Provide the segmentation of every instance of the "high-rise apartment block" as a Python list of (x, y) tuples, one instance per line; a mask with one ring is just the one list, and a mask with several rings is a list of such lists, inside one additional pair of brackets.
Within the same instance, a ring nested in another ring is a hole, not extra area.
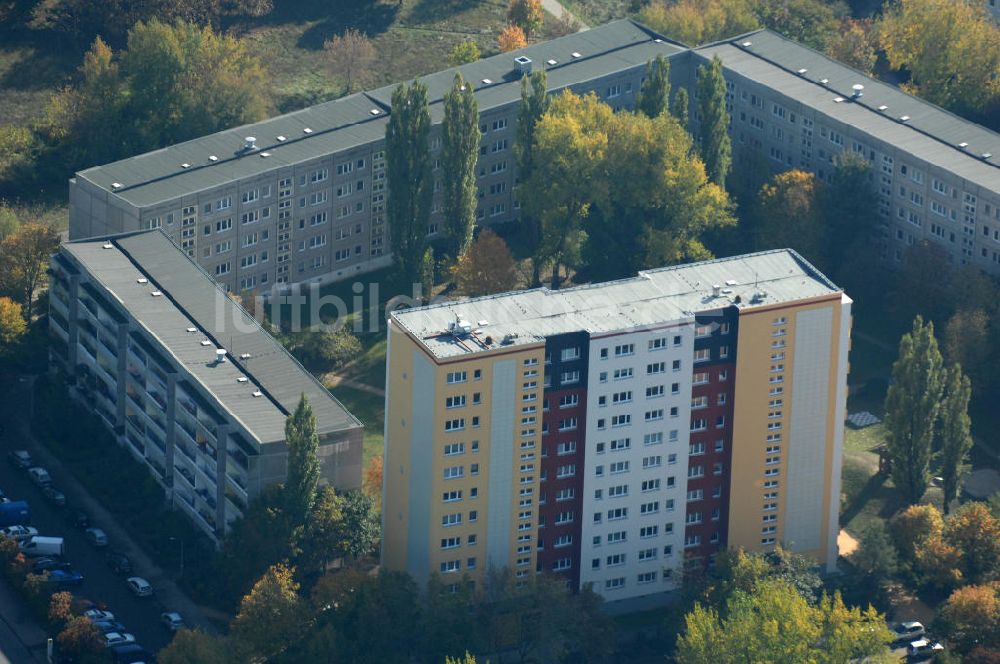
[(454, 583), (466, 573), (479, 580), (489, 567), (508, 567), (521, 579), (542, 571), (563, 575), (574, 589), (588, 584), (610, 601), (676, 589), (684, 563), (693, 558), (706, 560), (725, 546), (765, 552), (780, 544), (832, 568), (836, 562), (841, 458), (852, 300), (794, 251), (781, 250), (642, 272), (636, 278), (557, 291), (537, 289), (397, 311), (390, 316), (388, 338), (382, 562), (387, 568), (407, 571), (424, 583), (433, 572)]
[(148, 468), (171, 502), (216, 542), (256, 495), (270, 484), (284, 482), (287, 475), (286, 419), (304, 394), (314, 410), (320, 442), (321, 482), (344, 490), (361, 487), (362, 425), (271, 336), (161, 232), (149, 231), (100, 240), (64, 243), (52, 259), (49, 298), (50, 358), (69, 378), (71, 395), (98, 414), (123, 447)]
[[(890, 263), (902, 260), (906, 247), (925, 239), (944, 247), (951, 261), (1000, 275), (1000, 135), (860, 73), (806, 47), (764, 30), (693, 49), (670, 41), (633, 21), (624, 20), (426, 76), (433, 125), (430, 142), (435, 178), (439, 179), (443, 98), (458, 70), (476, 87), (482, 135), (477, 171), (479, 199), (476, 215), (480, 225), (515, 221), (519, 207), (514, 152), (521, 76), (529, 70), (545, 69), (550, 91), (593, 92), (616, 109), (633, 109), (648, 61), (660, 54), (670, 59), (674, 90), (683, 85), (691, 92), (693, 130), (698, 128), (696, 69), (716, 55), (723, 61), (735, 156), (734, 168), (804, 169), (829, 179), (836, 154), (849, 149), (870, 160), (878, 192), (884, 255)], [(393, 87), (387, 86), (77, 173), (70, 183), (70, 237), (76, 239), (160, 227), (228, 290), (268, 292), (274, 285), (342, 279), (389, 265), (391, 248), (385, 220), (386, 174), (384, 138)], [(441, 224), (441, 193), (436, 193), (427, 234), (434, 238)]]

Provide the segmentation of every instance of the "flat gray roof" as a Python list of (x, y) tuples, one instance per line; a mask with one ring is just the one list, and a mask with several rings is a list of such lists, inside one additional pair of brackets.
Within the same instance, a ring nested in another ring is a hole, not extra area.
[[(303, 393), (313, 406), (319, 435), (362, 427), (361, 423), (248, 314), (219, 287), (161, 231), (146, 231), (97, 240), (69, 242), (61, 245), (132, 317), (208, 394), (214, 395), (220, 407), (242, 423), (262, 444), (284, 441), (285, 420), (297, 405)], [(221, 347), (228, 351), (227, 362), (216, 363), (216, 352)], [(239, 377), (247, 377), (247, 382), (237, 382)], [(263, 396), (252, 396), (258, 389)]]
[[(77, 175), (136, 207), (145, 207), (242, 179), (250, 178), (284, 166), (290, 166), (383, 139), (394, 84), (203, 137), (130, 158), (80, 171)], [(666, 41), (632, 20), (620, 20), (589, 30), (420, 77), (427, 84), (432, 116), (436, 123), (442, 117), (441, 102), (458, 70), (474, 85), (481, 110), (488, 110), (520, 99), (520, 75), (515, 71), (513, 59), (522, 55), (531, 59), (534, 67), (545, 67), (549, 73), (549, 89), (555, 90), (639, 65), (662, 53), (668, 56), (686, 48)], [(258, 151), (240, 152), (245, 137), (255, 136)]]
[[(813, 108), (819, 112), (843, 123), (855, 127), (876, 139), (911, 153), (918, 158), (992, 191), (1000, 191), (1000, 134), (961, 118), (935, 105), (903, 92), (899, 88), (876, 80), (807, 47), (767, 30), (761, 30), (734, 39), (697, 48), (695, 52), (707, 58), (718, 55), (726, 68)], [(863, 84), (863, 97), (852, 101), (853, 84)], [(982, 154), (992, 154), (991, 158), (983, 159)]]
[[(596, 337), (638, 327), (651, 327), (677, 321), (690, 320), (698, 313), (733, 306), (739, 309), (751, 309), (837, 293), (842, 291), (792, 249), (782, 249), (645, 271), (632, 278), (556, 291), (543, 288), (443, 303), (394, 312), (393, 319), (421, 343), (431, 355), (440, 359), (452, 359), (474, 353), (545, 342), (546, 337), (570, 332), (585, 331)], [(459, 338), (445, 332), (449, 324), (459, 319), (469, 321), (475, 334)], [(714, 284), (723, 287), (719, 296), (713, 295)], [(482, 343), (488, 335), (494, 341), (490, 346)]]

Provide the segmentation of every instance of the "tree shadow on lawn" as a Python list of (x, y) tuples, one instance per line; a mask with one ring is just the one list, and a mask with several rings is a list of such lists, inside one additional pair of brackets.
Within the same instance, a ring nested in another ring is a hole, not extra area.
[(322, 48), (325, 41), (335, 35), (343, 34), (349, 29), (355, 29), (371, 37), (384, 33), (394, 24), (402, 3), (388, 2), (363, 2), (359, 5), (349, 2), (334, 6), (332, 11), (319, 18), (323, 19), (303, 32), (296, 44), (299, 48), (310, 50), (318, 50)]
[(448, 19), (456, 14), (467, 10), (482, 2), (482, 0), (419, 0), (415, 7), (410, 11), (409, 18), (411, 23), (418, 24), (434, 23)]
[[(861, 490), (843, 511), (840, 517), (840, 524), (842, 527), (847, 525), (860, 513), (870, 500), (874, 498), (884, 487), (886, 477), (879, 473), (874, 473), (867, 481)], [(886, 505), (884, 505), (882, 511), (885, 511)], [(890, 499), (885, 502), (888, 503), (892, 502)]]
[(82, 51), (67, 46), (63, 40), (53, 39), (53, 35), (27, 32), (0, 31), (0, 41), (5, 49), (23, 48), (28, 49), (20, 59), (6, 70), (0, 80), (0, 88), (25, 91), (59, 87), (73, 74), (82, 60)]

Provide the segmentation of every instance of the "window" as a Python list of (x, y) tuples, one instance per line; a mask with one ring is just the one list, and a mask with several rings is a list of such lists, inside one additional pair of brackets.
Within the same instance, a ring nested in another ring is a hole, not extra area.
[(644, 503), (640, 505), (640, 514), (644, 515), (658, 513), (659, 511), (659, 501), (654, 501), (652, 502)]
[(445, 422), (445, 432), (459, 431), (464, 430), (465, 426), (465, 420), (466, 419), (462, 418), (455, 419), (449, 420)]
[(577, 383), (580, 379), (580, 370), (573, 370), (571, 371), (562, 372), (560, 376), (560, 381), (562, 385)]
[(572, 394), (560, 397), (559, 408), (568, 408), (573, 407), (578, 405), (579, 401), (579, 394)]
[(702, 362), (707, 361), (711, 359), (710, 353), (710, 349), (696, 349), (694, 353), (694, 362)]
[(577, 429), (578, 424), (578, 420), (574, 417), (570, 417), (562, 420), (559, 423), (559, 431), (568, 431)]
[(645, 526), (640, 529), (640, 538), (645, 539), (652, 538), (658, 536), (659, 530), (659, 526), (654, 525), (652, 526)]
[(609, 465), (609, 474), (616, 474), (628, 472), (629, 468), (629, 461), (619, 461), (613, 463)]
[(467, 381), (467, 372), (463, 371), (459, 371), (455, 372), (449, 372), (447, 375), (447, 384), (463, 383)]
[(560, 466), (557, 469), (556, 478), (561, 479), (570, 477), (574, 477), (576, 474), (576, 468), (575, 464), (570, 464), (566, 465)]
[(462, 500), (463, 492), (460, 490), (452, 490), (454, 491), (443, 492), (443, 502), (453, 502)]
[(633, 370), (630, 366), (629, 368), (616, 369), (614, 372), (613, 377), (614, 380), (622, 380), (629, 379), (633, 377)]
[(660, 362), (658, 363), (652, 363), (647, 365), (647, 369), (646, 371), (647, 375), (655, 375), (665, 373), (665, 362)]
[(607, 518), (609, 521), (625, 519), (628, 515), (628, 507), (621, 507), (607, 511)]
[(666, 337), (659, 337), (648, 341), (648, 351), (660, 350), (667, 347), (667, 341)]
[(625, 438), (617, 439), (610, 441), (610, 450), (613, 451), (627, 450), (630, 449), (630, 438)]
[(612, 403), (617, 404), (624, 403), (628, 403), (632, 401), (632, 391), (620, 391), (622, 392), (617, 392), (612, 395)]
[(608, 488), (608, 498), (625, 497), (628, 495), (628, 485), (616, 485)]
[(453, 561), (447, 561), (440, 563), (440, 571), (442, 574), (453, 573), (460, 571), (460, 560), (455, 560)]
[(577, 449), (577, 443), (574, 441), (567, 442), (562, 442), (558, 444), (557, 449), (557, 454), (561, 456), (575, 453)]
[(658, 421), (664, 418), (664, 409), (654, 409), (646, 412), (644, 417), (646, 422)]
[(566, 348), (561, 351), (561, 361), (567, 361), (575, 360), (580, 358), (580, 347), (572, 347), (570, 348)]
[(464, 466), (454, 466), (452, 467), (448, 467), (443, 470), (443, 476), (444, 480), (460, 478), (464, 476)]
[(661, 480), (658, 478), (650, 480), (644, 480), (641, 485), (641, 491), (644, 492), (658, 491), (661, 486)]
[(634, 355), (634, 344), (631, 343), (627, 344), (615, 345), (615, 357), (621, 357)]
[(629, 426), (631, 423), (631, 414), (612, 415), (611, 422), (611, 427), (618, 427)]
[(442, 527), (449, 527), (462, 524), (462, 513), (454, 513), (442, 516)]
[(644, 445), (652, 445), (661, 444), (663, 441), (663, 432), (656, 432), (654, 433), (649, 433), (644, 435)]
[(465, 450), (465, 443), (444, 444), (443, 453), (446, 456), (451, 456), (464, 454)]
[(644, 469), (658, 467), (662, 466), (662, 456), (658, 455), (648, 456), (643, 458), (642, 463)]

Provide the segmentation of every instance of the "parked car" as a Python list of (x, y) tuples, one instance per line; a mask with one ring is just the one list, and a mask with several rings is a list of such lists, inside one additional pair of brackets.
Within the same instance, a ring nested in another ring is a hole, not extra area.
[(72, 510), (66, 513), (71, 523), (77, 528), (84, 530), (88, 528), (90, 524), (89, 516), (87, 513), (80, 510)]
[(53, 486), (50, 484), (43, 487), (42, 490), (43, 497), (53, 504), (59, 507), (64, 507), (66, 504), (66, 498), (64, 494)]
[(104, 547), (108, 545), (108, 539), (105, 533), (101, 528), (92, 527), (85, 530), (85, 537), (90, 544), (96, 547)]
[(945, 649), (940, 643), (930, 641), (926, 638), (922, 638), (909, 644), (907, 651), (907, 658), (911, 661), (920, 661), (927, 660), (932, 658)]
[(116, 573), (121, 574), (127, 574), (131, 572), (131, 565), (130, 560), (127, 555), (118, 551), (111, 550), (105, 555), (105, 559), (110, 568)]
[(892, 628), (894, 636), (894, 642), (900, 644), (913, 642), (923, 637), (926, 633), (923, 624), (917, 621), (908, 621), (906, 622), (896, 623)]
[(147, 597), (153, 595), (153, 590), (151, 584), (141, 577), (134, 576), (128, 578), (126, 582), (130, 590), (138, 597)]
[(167, 629), (171, 632), (175, 632), (185, 627), (182, 616), (176, 612), (165, 612), (160, 615), (161, 622), (164, 626)]
[(33, 466), (33, 461), (28, 451), (23, 449), (21, 450), (13, 450), (8, 453), (8, 458), (12, 465), (21, 469), (27, 469)]
[(45, 571), (60, 570), (68, 570), (72, 569), (71, 563), (58, 560), (54, 558), (47, 557), (43, 557), (35, 560), (32, 566), (32, 571), (37, 574)]
[(32, 482), (39, 486), (46, 486), (51, 484), (51, 478), (47, 470), (42, 467), (36, 467), (28, 468), (28, 475)]
[(99, 620), (91, 622), (104, 634), (112, 632), (124, 633), (126, 630), (125, 626), (119, 622), (112, 620)]
[(25, 540), (37, 535), (39, 531), (33, 527), (21, 525), (14, 525), (2, 529), (0, 532), (5, 536), (13, 539), (17, 541)]
[(84, 579), (83, 575), (78, 571), (71, 569), (54, 569), (49, 571), (49, 582), (59, 587), (77, 586), (82, 584)]
[(115, 664), (146, 664), (155, 661), (154, 656), (137, 643), (133, 643), (118, 646), (114, 646), (109, 649), (112, 659)]
[(4, 527), (12, 525), (23, 525), (31, 522), (30, 508), (26, 501), (16, 501), (0, 503), (0, 527)]
[(97, 608), (91, 608), (83, 611), (83, 616), (88, 618), (93, 621), (102, 621), (100, 620), (112, 621), (115, 619), (115, 615), (111, 611)]
[(105, 647), (110, 648), (115, 646), (119, 646), (127, 644), (131, 644), (136, 642), (135, 636), (129, 633), (110, 632), (103, 635), (105, 642)]

